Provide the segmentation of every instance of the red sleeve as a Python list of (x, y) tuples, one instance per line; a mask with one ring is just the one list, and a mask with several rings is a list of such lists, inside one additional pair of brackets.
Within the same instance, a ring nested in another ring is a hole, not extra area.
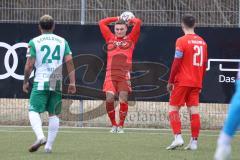
[(207, 67), (208, 57), (207, 45), (206, 44), (205, 55), (203, 65), (203, 78), (204, 78), (206, 71)]
[(175, 56), (171, 69), (171, 70), (168, 82), (170, 83), (174, 83), (175, 77), (179, 69), (182, 62), (182, 57), (183, 55), (176, 54), (180, 52), (183, 54), (184, 47), (183, 47), (181, 39), (177, 39), (176, 43)]
[(184, 49), (183, 44), (181, 39), (177, 39), (175, 49), (182, 52), (184, 51), (183, 47)]
[(140, 19), (136, 18), (132, 18), (129, 22), (129, 23), (134, 25), (130, 34), (129, 35), (130, 40), (131, 39), (136, 43), (139, 37), (140, 33), (140, 29), (142, 21)]
[(107, 41), (114, 35), (111, 31), (108, 26), (110, 23), (115, 22), (118, 20), (118, 17), (110, 17), (103, 19), (99, 21), (99, 26), (102, 34), (105, 40)]
[(175, 57), (172, 65), (170, 74), (168, 82), (170, 83), (174, 83), (175, 77), (180, 67), (181, 62), (182, 64), (182, 59), (176, 58)]

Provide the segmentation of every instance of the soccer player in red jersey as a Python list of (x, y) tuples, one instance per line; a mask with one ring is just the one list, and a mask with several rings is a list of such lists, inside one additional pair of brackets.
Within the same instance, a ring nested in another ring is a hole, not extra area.
[(184, 142), (181, 135), (181, 122), (179, 114), (180, 107), (186, 104), (188, 111), (190, 115), (191, 127), (191, 132), (192, 136), (189, 144), (184, 149), (195, 150), (197, 149), (197, 140), (199, 135), (200, 127), (200, 119), (198, 106), (199, 104), (199, 95), (201, 91), (203, 78), (206, 70), (207, 60), (207, 45), (205, 41), (199, 36), (194, 32), (195, 24), (195, 18), (191, 15), (184, 15), (181, 23), (182, 29), (185, 35), (177, 39), (176, 44), (175, 57), (172, 66), (167, 88), (170, 93), (170, 106), (169, 115), (170, 125), (175, 136), (175, 138), (171, 145), (166, 148), (168, 150), (183, 146)]
[[(124, 133), (123, 129), (124, 123), (128, 110), (128, 95), (131, 90), (130, 73), (132, 66), (132, 57), (135, 46), (139, 37), (140, 33), (141, 20), (137, 18), (132, 18), (125, 21), (119, 17), (110, 17), (100, 20), (99, 24), (101, 32), (106, 42), (107, 46), (107, 63), (105, 81), (104, 80), (103, 90), (106, 94), (106, 110), (110, 119), (112, 126), (112, 128), (110, 132), (115, 133)], [(118, 124), (115, 119), (115, 114), (114, 101), (117, 94), (119, 99), (120, 105), (119, 118), (120, 120)], [(114, 35), (111, 31), (108, 26), (109, 24), (115, 22), (114, 29)], [(128, 24), (134, 25), (130, 33), (126, 35), (128, 28)]]

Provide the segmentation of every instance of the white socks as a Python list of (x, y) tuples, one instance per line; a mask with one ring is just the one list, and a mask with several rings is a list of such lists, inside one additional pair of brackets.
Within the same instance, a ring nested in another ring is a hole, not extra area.
[[(45, 149), (49, 149), (51, 150), (55, 139), (58, 132), (59, 126), (59, 118), (56, 116), (52, 116), (50, 117), (49, 118), (48, 135), (47, 142), (45, 146)], [(30, 123), (35, 134), (38, 140), (45, 138), (42, 127), (42, 122), (39, 113), (32, 111), (29, 112), (29, 117)]]
[(42, 129), (42, 123), (39, 113), (32, 111), (29, 112), (29, 117), (30, 123), (35, 134), (37, 139), (39, 140), (44, 138), (45, 137)]
[(218, 145), (230, 145), (232, 140), (232, 137), (228, 136), (225, 132), (224, 134), (224, 131), (221, 131), (218, 141)]
[(58, 132), (59, 126), (59, 118), (56, 116), (52, 116), (50, 117), (49, 118), (49, 122), (48, 131), (48, 135), (47, 142), (45, 146), (45, 149), (49, 149), (51, 150), (55, 139)]

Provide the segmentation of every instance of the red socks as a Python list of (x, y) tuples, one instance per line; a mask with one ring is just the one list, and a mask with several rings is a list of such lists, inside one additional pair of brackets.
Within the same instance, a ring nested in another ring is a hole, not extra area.
[[(179, 115), (179, 112), (175, 111), (171, 111), (173, 112), (169, 112), (170, 125), (171, 125), (173, 132), (176, 136), (176, 134), (181, 134), (181, 123)], [(198, 114), (192, 114), (191, 117), (191, 130), (192, 138), (197, 140), (198, 136), (199, 136), (200, 126), (200, 115)]]
[[(106, 109), (108, 114), (108, 118), (109, 117), (112, 124), (112, 126), (117, 126), (117, 124), (115, 118), (115, 113), (114, 102), (106, 102)], [(127, 115), (128, 109), (128, 103), (120, 103), (119, 120), (120, 118), (119, 125), (119, 126), (123, 127), (125, 119)]]
[(120, 103), (119, 119), (120, 117), (119, 126), (121, 126), (121, 128), (124, 124), (125, 119), (127, 115), (128, 109), (128, 103), (124, 102)]
[(170, 112), (169, 113), (169, 118), (171, 127), (174, 135), (179, 134), (181, 134), (181, 122), (180, 118), (179, 113), (178, 111), (172, 111)]
[(197, 139), (199, 135), (200, 127), (200, 115), (198, 114), (192, 114), (191, 117), (191, 128), (192, 138), (193, 138)]
[(106, 109), (108, 114), (108, 118), (109, 117), (112, 124), (112, 126), (117, 126), (116, 120), (115, 119), (115, 115), (114, 102), (106, 102)]

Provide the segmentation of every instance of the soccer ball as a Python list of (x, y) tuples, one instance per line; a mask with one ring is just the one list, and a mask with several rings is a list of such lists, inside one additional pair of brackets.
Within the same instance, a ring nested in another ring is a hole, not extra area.
[(135, 18), (134, 14), (133, 13), (129, 11), (127, 11), (123, 12), (120, 16), (120, 20), (121, 19), (127, 22), (128, 21), (133, 18)]

